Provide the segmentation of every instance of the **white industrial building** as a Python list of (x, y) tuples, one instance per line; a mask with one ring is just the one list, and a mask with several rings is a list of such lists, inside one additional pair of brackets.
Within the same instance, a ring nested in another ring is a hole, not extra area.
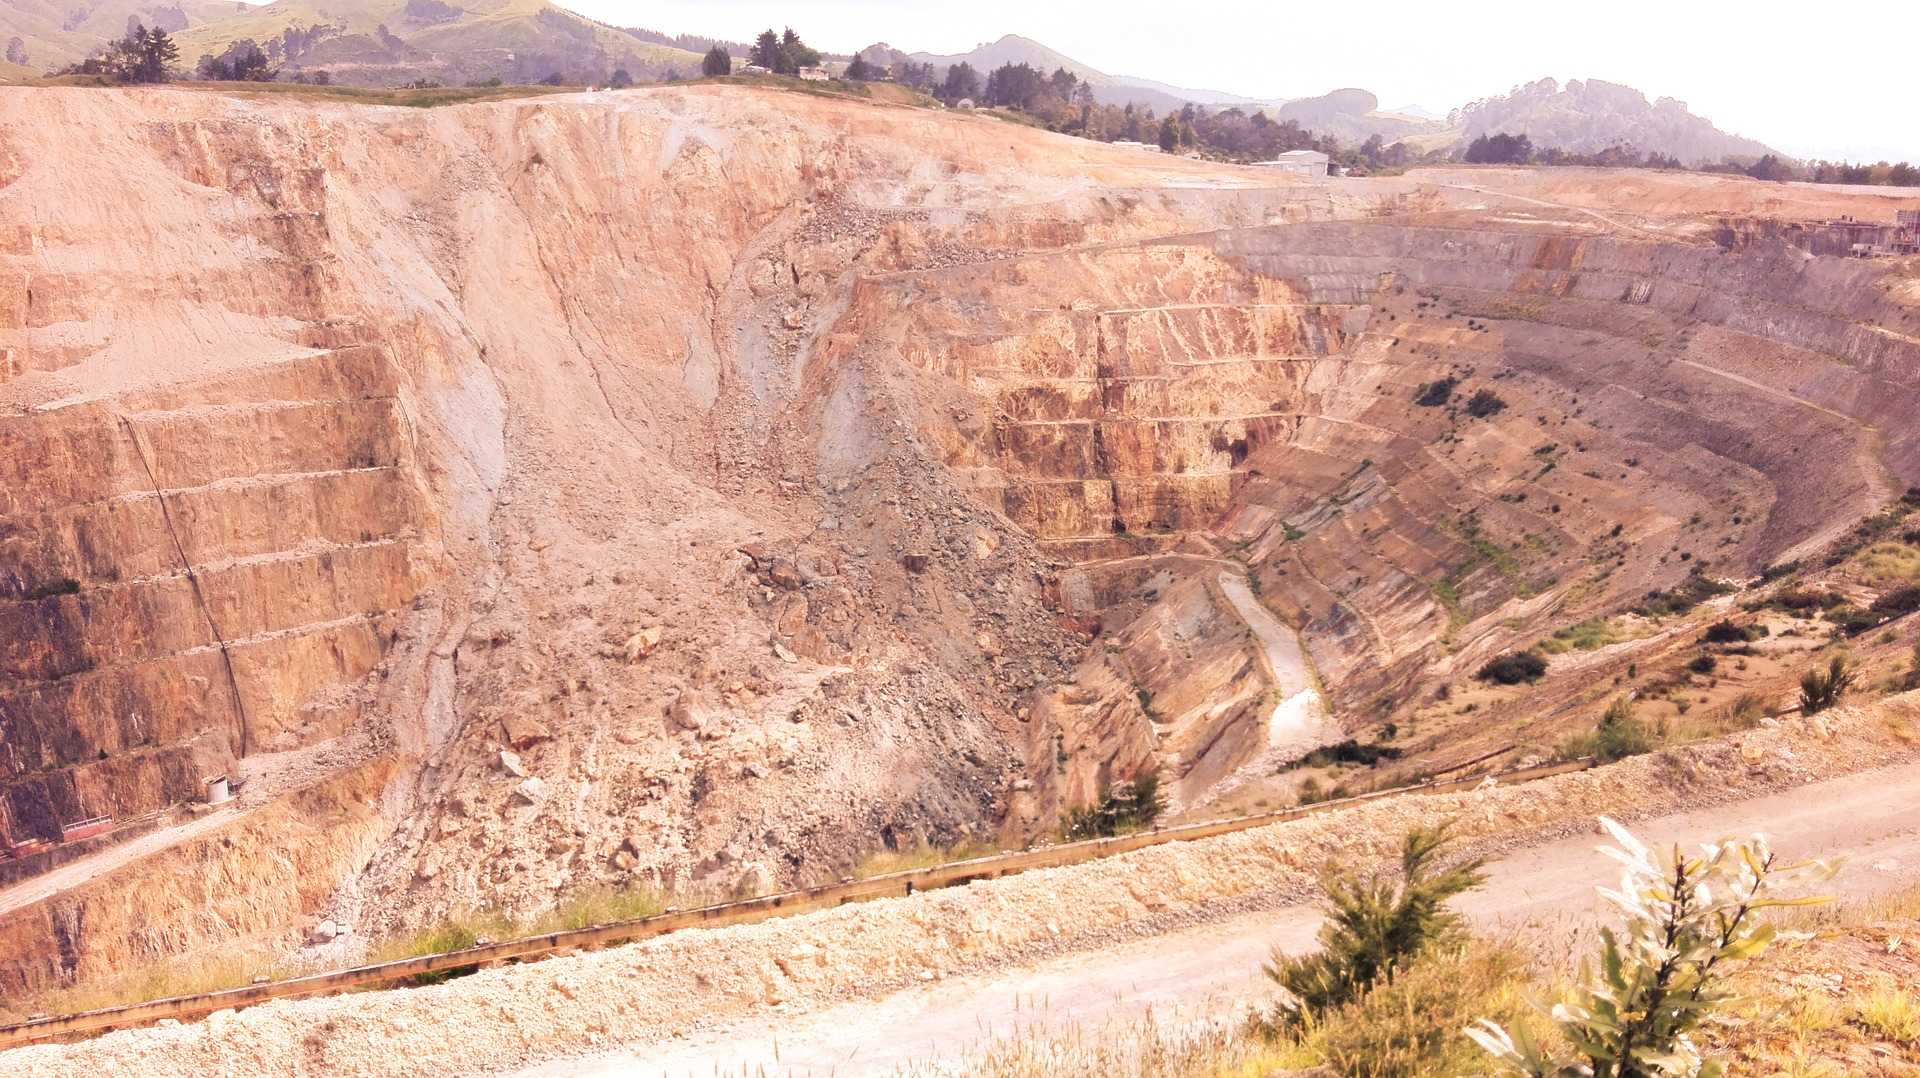
[(1294, 150), (1281, 153), (1274, 160), (1258, 163), (1263, 167), (1269, 167), (1313, 177), (1327, 177), (1330, 159), (1327, 154), (1310, 150)]

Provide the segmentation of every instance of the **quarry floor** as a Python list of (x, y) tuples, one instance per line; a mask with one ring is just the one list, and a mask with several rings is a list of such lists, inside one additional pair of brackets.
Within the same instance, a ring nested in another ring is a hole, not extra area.
[[(1292, 906), (1276, 911), (1257, 911), (1095, 953), (1076, 954), (988, 975), (961, 976), (873, 1001), (846, 1004), (768, 1024), (765, 1018), (703, 1033), (693, 1040), (591, 1059), (562, 1060), (519, 1072), (526, 1078), (644, 1074), (675, 1078), (718, 1078), (733, 1074), (772, 1078), (895, 1074), (907, 1066), (949, 1065), (964, 1074), (963, 1059), (1017, 1033), (1086, 1030), (1153, 1017), (1159, 1023), (1215, 1017), (1268, 995), (1261, 967), (1271, 950), (1300, 951), (1310, 948), (1322, 917), (1313, 906)], [(1734, 804), (1662, 816), (1633, 825), (1642, 839), (1687, 842), (1762, 829), (1786, 857), (1844, 859), (1843, 871), (1823, 890), (1845, 899), (1866, 899), (1920, 882), (1920, 818), (1911, 811), (1913, 793), (1920, 792), (1920, 763), (1840, 778)], [(1568, 947), (1601, 913), (1593, 887), (1612, 876), (1595, 834), (1583, 834), (1514, 852), (1492, 865), (1488, 884), (1459, 903), (1482, 931), (1496, 935), (1525, 925), (1531, 937)]]

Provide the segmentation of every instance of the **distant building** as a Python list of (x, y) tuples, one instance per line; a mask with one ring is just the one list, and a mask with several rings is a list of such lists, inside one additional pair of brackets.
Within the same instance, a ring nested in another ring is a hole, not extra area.
[(963, 109), (971, 109), (975, 108), (975, 104), (972, 98), (961, 98), (955, 103), (955, 107)]
[(1109, 145), (1121, 147), (1145, 149), (1150, 148), (1147, 144), (1138, 141), (1128, 140), (1115, 140)]
[(1893, 253), (1899, 255), (1909, 255), (1920, 254), (1920, 210), (1897, 210), (1895, 218), (1895, 229), (1889, 245)]
[(815, 66), (799, 68), (798, 77), (804, 81), (828, 81), (830, 76), (824, 67)]
[(1813, 228), (1796, 243), (1813, 254), (1861, 257), (1920, 254), (1920, 211), (1899, 210), (1891, 224), (1860, 220), (1850, 215), (1827, 221)]
[(1281, 153), (1274, 160), (1257, 163), (1262, 167), (1266, 167), (1307, 176), (1325, 178), (1328, 174), (1330, 159), (1328, 155), (1317, 151), (1307, 150), (1294, 150)]
[(742, 74), (757, 75), (763, 75), (771, 73), (769, 69), (763, 66), (754, 64), (748, 64), (740, 69)]

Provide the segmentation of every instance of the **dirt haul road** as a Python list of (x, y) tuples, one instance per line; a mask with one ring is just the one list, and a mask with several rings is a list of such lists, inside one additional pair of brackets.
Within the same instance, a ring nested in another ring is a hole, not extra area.
[[(946, 1061), (955, 1064), (1016, 1031), (1053, 1031), (1141, 1020), (1151, 1014), (1162, 1023), (1219, 1014), (1267, 992), (1259, 968), (1273, 947), (1295, 952), (1310, 947), (1321, 917), (1311, 906), (1241, 916), (1095, 953), (1074, 955), (990, 976), (964, 976), (878, 1000), (831, 1008), (800, 1018), (717, 1030), (696, 1040), (595, 1059), (558, 1062), (522, 1072), (524, 1078), (632, 1075), (712, 1078), (735, 1074), (769, 1078), (893, 1074), (904, 1066)], [(1920, 763), (1845, 777), (1730, 805), (1664, 816), (1634, 825), (1640, 837), (1663, 842), (1691, 841), (1763, 829), (1784, 856), (1844, 858), (1843, 871), (1825, 890), (1853, 900), (1920, 883), (1920, 816), (1912, 811), (1911, 791), (1920, 790)], [(1615, 875), (1597, 851), (1601, 836), (1585, 834), (1512, 853), (1492, 866), (1490, 882), (1459, 904), (1486, 931), (1527, 924), (1565, 931), (1592, 925), (1601, 912), (1593, 887)]]

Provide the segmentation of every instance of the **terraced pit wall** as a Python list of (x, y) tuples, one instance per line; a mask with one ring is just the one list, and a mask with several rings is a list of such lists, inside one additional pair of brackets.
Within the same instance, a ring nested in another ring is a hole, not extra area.
[[(1780, 243), (1739, 249), (1599, 236), (1573, 223), (1496, 224), (1442, 213), (1420, 222), (1328, 222), (1249, 228), (890, 279), (867, 286), (856, 305), (924, 376), (968, 391), (974, 407), (924, 418), (954, 473), (1061, 554), (1089, 565), (1174, 549), (1226, 555), (1252, 569), (1268, 602), (1303, 630), (1314, 661), (1351, 727), (1395, 720), (1422, 691), (1549, 630), (1702, 574), (1737, 578), (1819, 546), (1920, 479), (1920, 332), (1913, 306), (1890, 301), (1886, 265), (1808, 257)], [(1089, 663), (1061, 701), (1062, 728), (1037, 732), (1032, 752), (1038, 781), (1047, 782), (1057, 747), (1077, 790), (1160, 763), (1179, 778), (1257, 753), (1252, 709), (1223, 727), (1218, 720), (1244, 670), (1231, 664), (1161, 700), (1146, 656)], [(1189, 668), (1206, 647), (1204, 622), (1175, 618), (1185, 628), (1131, 629)], [(1447, 378), (1458, 384), (1439, 404), (1419, 404), (1423, 388)], [(1464, 408), (1483, 390), (1498, 401), (1485, 417)], [(1487, 747), (1464, 741), (1462, 759)]]
[(426, 520), (414, 485), (412, 436), (396, 402), (392, 370), (378, 349), (357, 348), (286, 361), (256, 373), (198, 384), (186, 391), (131, 394), (0, 420), (0, 787), (15, 838), (59, 838), (61, 824), (99, 815), (125, 818), (200, 797), (205, 776), (228, 773), (243, 755), (300, 748), (340, 734), (359, 721), (359, 698), (345, 691), (377, 665), (390, 641), (395, 613), (414, 597), (425, 572), (415, 547)]

